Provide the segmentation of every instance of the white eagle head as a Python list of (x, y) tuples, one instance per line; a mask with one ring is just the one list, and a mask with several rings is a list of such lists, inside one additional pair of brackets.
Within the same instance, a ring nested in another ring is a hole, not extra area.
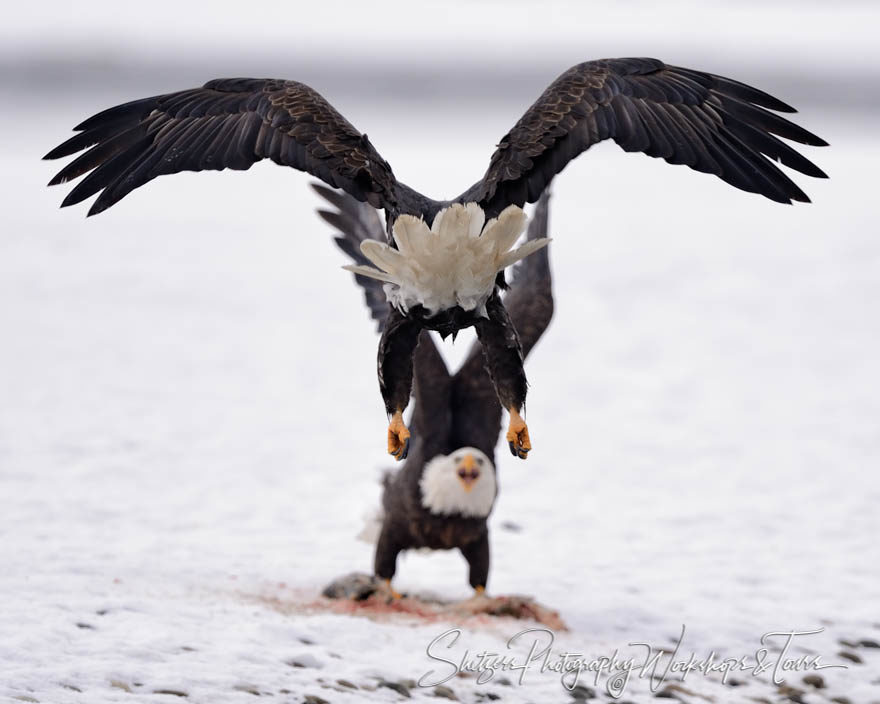
[(457, 514), (467, 517), (487, 517), (491, 511), (497, 492), (497, 488), (494, 465), (482, 451), (471, 447), (464, 447), (448, 455), (439, 455), (430, 460), (424, 467), (420, 481), (423, 506), (434, 514), (445, 515)]
[(481, 315), (486, 316), (485, 304), (493, 290), (496, 274), (549, 243), (547, 238), (531, 240), (513, 249), (526, 224), (526, 215), (522, 209), (514, 205), (508, 206), (498, 216), (486, 222), (484, 210), (476, 203), (453, 203), (437, 213), (430, 228), (422, 218), (402, 214), (393, 222), (392, 231), (396, 249), (385, 243), (367, 239), (361, 243), (361, 251), (377, 268), (354, 265), (342, 267), (350, 271), (386, 282), (385, 291), (390, 303), (405, 313), (411, 306), (422, 305), (431, 315), (458, 305), (466, 311), (477, 309)]

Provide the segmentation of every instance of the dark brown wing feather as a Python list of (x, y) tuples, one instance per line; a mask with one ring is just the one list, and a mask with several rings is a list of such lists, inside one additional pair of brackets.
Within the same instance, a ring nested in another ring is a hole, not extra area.
[[(382, 241), (385, 237), (385, 232), (377, 210), (367, 203), (359, 202), (350, 196), (317, 183), (311, 183), (312, 188), (331, 205), (332, 209), (318, 209), (318, 215), (340, 233), (334, 237), (334, 242), (355, 264), (373, 266), (360, 251), (360, 244), (367, 239)], [(383, 330), (389, 307), (381, 281), (354, 273), (355, 281), (363, 290), (367, 306), (380, 334)]]
[[(453, 414), (453, 447), (475, 446), (493, 458), (502, 418), (502, 411), (493, 385), (485, 369), (485, 363), (481, 347), (478, 342), (473, 345), (465, 362), (453, 378), (452, 400)], [(554, 309), (548, 251), (550, 247), (545, 247), (522, 261), (515, 269), (510, 289), (504, 299), (504, 305), (519, 335), (524, 357), (527, 357), (550, 323)], [(538, 201), (528, 227), (527, 238), (531, 240), (548, 236), (549, 190)]]
[(823, 147), (827, 142), (770, 111), (795, 112), (793, 108), (760, 90), (720, 76), (664, 64), (655, 58), (603, 59), (576, 65), (557, 78), (501, 140), (483, 179), (457, 199), (462, 202), (478, 201), (491, 217), (508, 205), (534, 202), (568, 162), (596, 143), (611, 138), (626, 151), (640, 151), (673, 164), (684, 164), (696, 170), (715, 175), (733, 186), (784, 203), (810, 200), (773, 162), (778, 162), (812, 177), (827, 177), (817, 166), (776, 137), (781, 137), (804, 144)]
[(75, 127), (79, 133), (45, 155), (47, 159), (61, 158), (88, 149), (56, 175), (49, 185), (59, 184), (91, 172), (66, 198), (61, 206), (72, 205), (100, 192), (88, 215), (100, 213), (143, 184), (160, 175), (189, 171), (234, 169), (243, 171), (264, 158), (305, 171), (375, 207), (397, 212), (396, 181), (389, 165), (384, 161), (366, 137), (360, 133), (320, 95), (306, 85), (292, 81), (238, 78), (213, 80), (198, 88), (137, 100), (105, 110)]

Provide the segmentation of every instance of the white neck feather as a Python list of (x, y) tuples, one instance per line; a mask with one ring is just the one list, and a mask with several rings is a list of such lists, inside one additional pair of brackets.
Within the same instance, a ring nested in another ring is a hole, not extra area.
[(387, 282), (385, 290), (388, 301), (404, 312), (416, 305), (423, 305), (430, 315), (457, 306), (469, 311), (476, 309), (481, 315), (486, 316), (485, 304), (493, 290), (497, 273), (548, 244), (550, 240), (546, 238), (528, 241), (516, 249), (511, 249), (525, 228), (526, 217), (522, 208), (511, 205), (486, 223), (484, 211), (475, 203), (461, 204), (455, 203), (437, 213), (430, 229), (423, 219), (401, 214), (394, 222), (392, 232), (397, 248), (372, 240), (362, 241), (361, 252), (380, 269), (364, 266), (345, 266), (347, 270)]
[[(428, 462), (424, 468), (420, 482), (423, 506), (434, 514), (443, 515), (458, 514), (467, 517), (484, 517), (489, 515), (493, 506), (497, 490), (494, 466), (485, 454), (474, 448), (462, 448), (449, 456), (439, 455)], [(465, 451), (482, 460), (479, 477), (468, 492), (457, 475), (458, 463), (454, 457)]]

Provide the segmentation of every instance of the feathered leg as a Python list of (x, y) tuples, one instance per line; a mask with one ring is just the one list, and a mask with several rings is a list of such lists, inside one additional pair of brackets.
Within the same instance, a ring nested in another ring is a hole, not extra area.
[(476, 590), (478, 594), (484, 592), (487, 582), (489, 570), (490, 558), (488, 531), (484, 531), (478, 539), (461, 547), (460, 549), (469, 566), (469, 583)]
[(400, 598), (400, 595), (391, 588), (391, 581), (396, 571), (396, 560), (401, 548), (398, 543), (392, 536), (392, 532), (387, 521), (383, 525), (377, 544), (374, 561), (374, 573), (379, 577), (384, 580), (385, 584), (393, 598)]
[(525, 402), (527, 390), (527, 382), (523, 364), (524, 358), (518, 334), (496, 291), (487, 303), (488, 318), (481, 318), (475, 325), (478, 338), (481, 344), (487, 370), (495, 388), (499, 403), (510, 412), (510, 420), (506, 437), (512, 454), (522, 459), (526, 459), (531, 447), (527, 426), (520, 414)]
[(388, 431), (388, 452), (399, 461), (405, 459), (408, 453), (410, 437), (410, 432), (403, 421), (402, 414), (409, 402), (412, 388), (413, 370), (413, 357), (422, 328), (421, 324), (405, 316), (393, 307), (388, 315), (380, 342), (378, 354), (378, 374), (381, 392), (390, 421)]

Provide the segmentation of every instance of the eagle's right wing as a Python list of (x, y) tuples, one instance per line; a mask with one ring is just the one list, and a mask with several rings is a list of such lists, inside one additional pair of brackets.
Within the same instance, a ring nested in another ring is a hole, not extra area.
[(309, 173), (333, 187), (340, 188), (359, 200), (395, 214), (425, 203), (408, 203), (422, 196), (397, 183), (391, 169), (365, 136), (355, 129), (326, 99), (305, 84), (286, 80), (237, 78), (211, 80), (202, 87), (145, 98), (109, 108), (76, 126), (78, 133), (48, 153), (46, 159), (66, 157), (87, 149), (50, 180), (52, 186), (88, 174), (64, 199), (62, 206), (72, 205), (100, 192), (88, 215), (98, 214), (157, 176), (187, 171), (235, 169), (243, 171), (264, 158)]

